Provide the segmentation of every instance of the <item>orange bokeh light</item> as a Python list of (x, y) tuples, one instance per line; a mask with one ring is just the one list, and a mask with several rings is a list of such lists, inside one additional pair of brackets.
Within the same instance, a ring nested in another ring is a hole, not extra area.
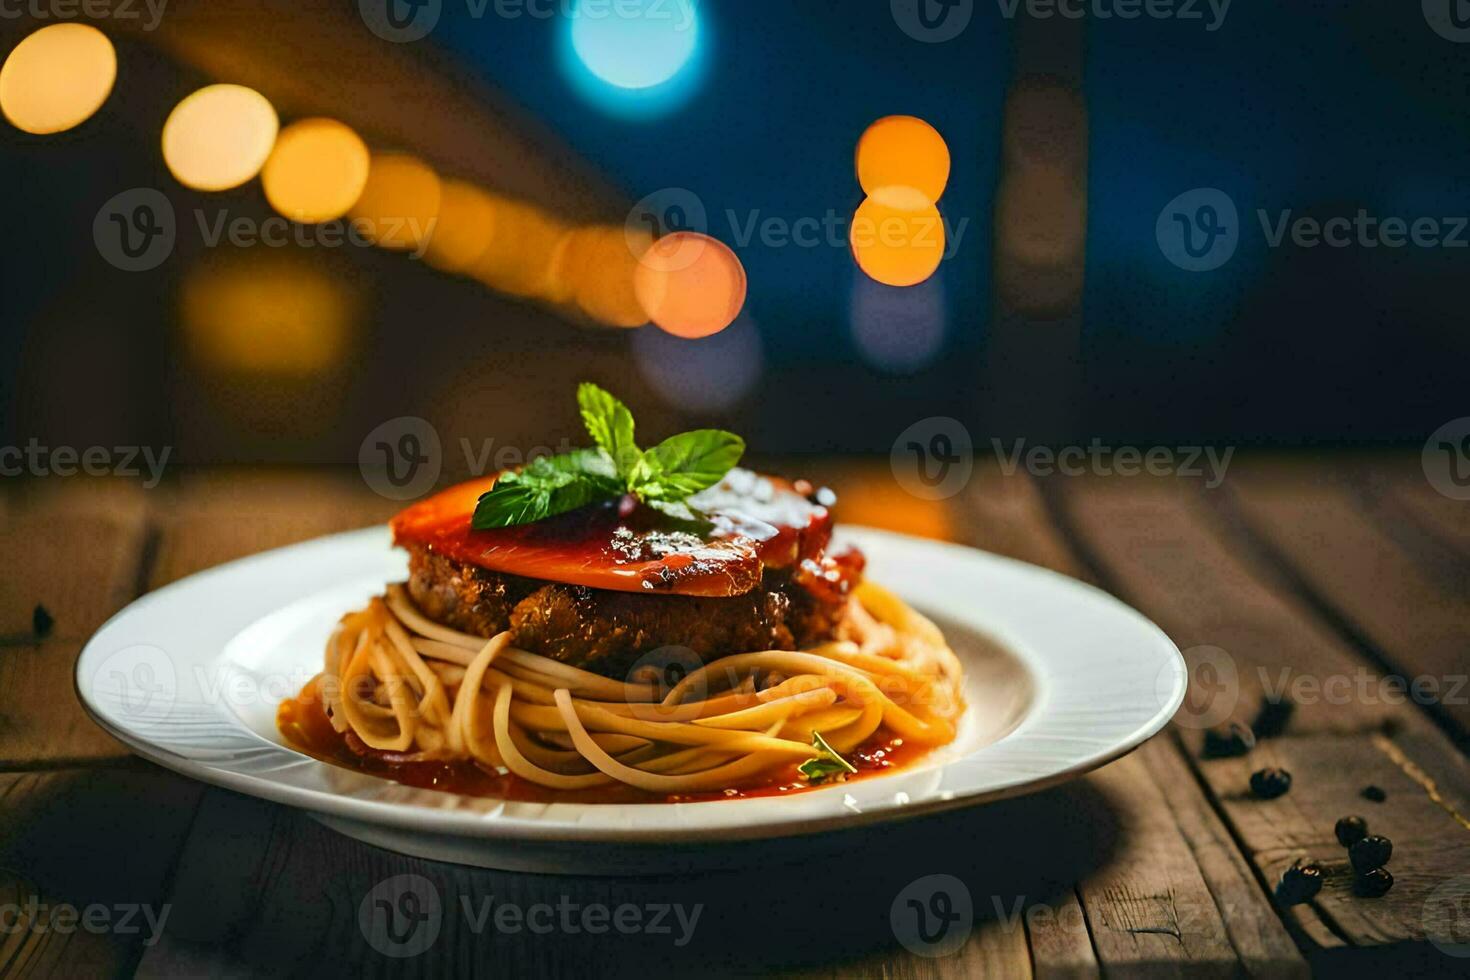
[(342, 363), (350, 344), (358, 305), (346, 287), (309, 262), (291, 260), (289, 256), (274, 255), (191, 269), (182, 284), (179, 321), (189, 355), (201, 365), (224, 372), (283, 377), (316, 377)]
[(558, 255), (557, 276), (568, 284), (572, 298), (587, 315), (605, 325), (628, 328), (641, 326), (650, 322), (637, 295), (635, 280), (639, 262), (654, 242), (650, 233), (630, 234), (621, 226), (587, 226), (569, 232)]
[(856, 156), (857, 175), (864, 192), (870, 196), (888, 187), (913, 188), (931, 204), (937, 203), (945, 191), (951, 170), (951, 156), (945, 140), (932, 125), (913, 116), (897, 115), (883, 118), (872, 124), (859, 140)]
[(441, 182), (434, 170), (421, 160), (406, 154), (372, 154), (367, 183), (358, 199), (349, 210), (354, 225), (373, 244), (387, 249), (417, 251), (432, 236), (441, 207)]
[(495, 199), (473, 184), (456, 180), (446, 180), (442, 182), (439, 214), (424, 255), (429, 264), (445, 272), (465, 272), (488, 248), (495, 234)]
[(570, 296), (569, 290), (564, 292), (554, 274), (554, 262), (566, 231), (564, 225), (535, 206), (495, 195), (493, 199), (494, 230), (488, 245), (467, 273), (490, 288), (513, 295), (561, 301)]
[(367, 181), (370, 159), (367, 147), (356, 133), (343, 123), (328, 118), (308, 118), (291, 124), (281, 131), (261, 174), (264, 191), (273, 208), (283, 216), (302, 223), (326, 222), (342, 217), (359, 197)]
[(945, 254), (946, 232), (938, 209), (917, 191), (909, 188), (887, 187), (864, 200), (854, 217), (850, 232), (851, 247), (859, 267), (871, 278), (886, 285), (903, 287), (920, 284), (934, 274)]
[(165, 121), (162, 133), (162, 150), (166, 165), (179, 182), (195, 190), (218, 191), (234, 188), (254, 178), (261, 170), (273, 150), (279, 130), (277, 114), (269, 101), (253, 89), (235, 84), (214, 84), (196, 90), (178, 103)]
[(724, 244), (708, 236), (693, 232), (676, 232), (655, 242), (638, 263), (634, 281), (636, 295), (649, 320), (670, 334), (691, 339), (705, 337), (718, 333), (733, 323), (743, 308), (747, 293), (747, 276), (740, 259)]
[(86, 24), (65, 23), (46, 26), (27, 36), (11, 51), (0, 68), (0, 109), (13, 126), (31, 134), (51, 134), (73, 128), (92, 116), (109, 96), (116, 78), (116, 53), (110, 41), (99, 30)]

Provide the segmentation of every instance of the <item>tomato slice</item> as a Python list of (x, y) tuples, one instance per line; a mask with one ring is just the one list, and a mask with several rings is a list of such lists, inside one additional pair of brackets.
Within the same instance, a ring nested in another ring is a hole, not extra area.
[(493, 487), (496, 476), (456, 486), (405, 510), (391, 522), (397, 545), (418, 546), (494, 572), (615, 591), (734, 597), (756, 588), (766, 568), (785, 568), (807, 560), (820, 561), (832, 530), (829, 508), (795, 484), (743, 470), (734, 470), (720, 484), (690, 499), (690, 505), (710, 519), (710, 527), (693, 527), (638, 503), (630, 497), (587, 507), (528, 525), (484, 531), (471, 530), (471, 520), (479, 497)]

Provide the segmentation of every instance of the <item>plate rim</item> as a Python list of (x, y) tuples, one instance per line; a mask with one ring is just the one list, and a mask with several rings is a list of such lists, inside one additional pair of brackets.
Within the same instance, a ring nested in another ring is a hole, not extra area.
[[(386, 524), (319, 537), (256, 553), (196, 572), (135, 599), (108, 619), (83, 646), (73, 670), (73, 687), (79, 703), (92, 721), (139, 756), (182, 775), (215, 786), (316, 813), (407, 831), (508, 843), (520, 840), (551, 843), (687, 844), (667, 839), (672, 832), (698, 832), (701, 843), (794, 837), (928, 815), (1007, 799), (1051, 788), (1126, 756), (1163, 729), (1183, 702), (1187, 686), (1187, 666), (1177, 646), (1162, 629), (1137, 610), (1098, 587), (1045, 567), (964, 545), (858, 525), (843, 525), (845, 535), (907, 547), (929, 548), (970, 561), (978, 559), (1015, 576), (1045, 582), (1088, 598), (1148, 634), (1162, 658), (1156, 677), (1172, 666), (1170, 689), (1149, 717), (1104, 747), (1042, 775), (1017, 775), (976, 789), (884, 803), (874, 791), (960, 764), (970, 755), (929, 770), (906, 770), (787, 797), (681, 803), (613, 804), (558, 804), (611, 814), (630, 810), (723, 817), (717, 820), (654, 821), (658, 826), (550, 821), (489, 811), (462, 810), (356, 797), (223, 768), (175, 752), (113, 722), (84, 681), (84, 665), (103, 656), (102, 640), (134, 616), (214, 581), (307, 549), (326, 549), (375, 538), (389, 542)], [(1055, 676), (1038, 669), (1047, 665), (1044, 652), (1018, 649), (1008, 643), (1009, 653), (1025, 664), (1038, 688), (1038, 705), (1010, 733), (978, 751), (1021, 737), (1048, 710)], [(852, 789), (871, 799), (865, 807), (832, 806), (825, 815), (800, 813), (777, 802), (822, 796), (850, 798)], [(305, 768), (352, 772), (264, 740), (220, 708), (237, 727)], [(436, 797), (461, 798), (438, 790), (415, 790)], [(363, 776), (391, 787), (404, 788), (392, 781)], [(208, 663), (218, 658), (223, 647), (208, 652)], [(733, 819), (743, 812), (756, 818), (748, 821)], [(1000, 622), (991, 636), (1007, 632)]]

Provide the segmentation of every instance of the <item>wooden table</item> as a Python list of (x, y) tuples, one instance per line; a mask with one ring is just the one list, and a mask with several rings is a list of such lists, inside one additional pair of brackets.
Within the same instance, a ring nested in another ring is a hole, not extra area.
[[(1238, 673), (1237, 719), (1250, 721), (1265, 694), (1287, 685), (1300, 702), (1284, 734), (1262, 741), (1250, 759), (1205, 760), (1189, 713), (1131, 757), (1049, 793), (861, 835), (839, 856), (770, 868), (753, 846), (747, 870), (649, 879), (564, 878), (478, 871), (402, 857), (339, 837), (298, 812), (198, 785), (135, 759), (90, 723), (75, 702), (71, 673), (80, 646), (102, 621), (136, 595), (222, 561), (318, 534), (379, 522), (394, 510), (353, 475), (252, 472), (184, 474), (149, 492), (122, 480), (38, 480), (0, 485), (0, 552), (7, 557), (0, 618), (0, 973), (38, 976), (467, 973), (501, 976), (776, 972), (831, 976), (1304, 975), (1308, 973), (1462, 974), (1470, 963), (1439, 948), (1470, 937), (1470, 770), (1463, 752), (1470, 721), (1470, 506), (1436, 494), (1412, 453), (1395, 455), (1239, 456), (1218, 490), (1187, 479), (1004, 476), (995, 461), (980, 461), (966, 491), (944, 502), (923, 502), (901, 491), (884, 460), (805, 459), (796, 464), (843, 490), (843, 520), (965, 542), (1096, 582), (1152, 616), (1201, 667), (1194, 679), (1216, 685), (1221, 649)], [(486, 905), (703, 905), (693, 937), (559, 929), (548, 935), (473, 927)], [(890, 906), (910, 881), (932, 873), (957, 876), (973, 898), (974, 926), (958, 954), (936, 960), (905, 951), (890, 928)], [(357, 915), (369, 890), (401, 874), (425, 878), (447, 907), (439, 939), (419, 957), (389, 960), (365, 941)], [(1394, 840), (1394, 890), (1378, 900), (1356, 897), (1332, 825), (1351, 812)], [(1283, 908), (1270, 894), (1283, 869), (1307, 854), (1325, 864), (1329, 879), (1315, 902)], [(1291, 793), (1266, 803), (1245, 792), (1249, 771), (1273, 763), (1295, 774)], [(1438, 698), (1402, 698), (1389, 676), (1439, 684)], [(155, 939), (138, 906), (169, 914)], [(32, 631), (38, 603), (55, 619), (44, 638)], [(1359, 796), (1368, 784), (1387, 791), (1381, 804)]]

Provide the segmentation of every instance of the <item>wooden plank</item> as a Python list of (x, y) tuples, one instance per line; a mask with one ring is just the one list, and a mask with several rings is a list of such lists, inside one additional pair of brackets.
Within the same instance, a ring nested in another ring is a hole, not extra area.
[(24, 646), (0, 646), (0, 689), (5, 695), (0, 701), (0, 769), (123, 759), (129, 756), (128, 750), (88, 718), (75, 697), (74, 668), (82, 644), (61, 639)]
[[(1105, 867), (1078, 886), (1102, 969), (1168, 971), (1184, 967), (1222, 974), (1243, 970), (1302, 976), (1306, 965), (1216, 813), (1187, 769), (1177, 745), (1157, 738), (1134, 755), (1084, 779), (1085, 784), (1101, 787), (1110, 804), (1108, 813), (1093, 816), (1119, 822), (1122, 853), (1111, 855)], [(1089, 577), (1054, 523), (1034, 480), (1022, 473), (1006, 476), (992, 459), (977, 465), (977, 477), (962, 500), (964, 516), (958, 520), (968, 543), (1082, 579)]]
[(125, 769), (0, 773), (0, 907), (6, 911), (6, 929), (0, 931), (0, 974), (17, 977), (122, 976), (171, 913), (165, 904), (166, 880), (203, 787), (141, 764)]
[[(396, 966), (432, 976), (473, 965), (493, 975), (645, 975), (649, 972), (796, 972), (804, 976), (884, 976), (907, 977), (1029, 976), (1026, 923), (997, 915), (1022, 903), (1054, 902), (1055, 881), (1097, 859), (1100, 825), (1076, 819), (1080, 801), (1092, 791), (1076, 786), (971, 811), (854, 833), (841, 840), (813, 841), (814, 852), (772, 861), (770, 846), (755, 842), (740, 869), (647, 878), (589, 878), (486, 871), (422, 861), (359, 844), (320, 826), (302, 813), (219, 791), (209, 791), (181, 857), (171, 899), (176, 910), (162, 943), (146, 952), (138, 975), (269, 973), (369, 973)], [(676, 934), (593, 935), (556, 924), (550, 935), (506, 930), (473, 914), (491, 900), (526, 910), (539, 905), (682, 905), (695, 927), (684, 944)], [(902, 950), (889, 920), (903, 890), (929, 874), (954, 875), (966, 883), (975, 920), (966, 944), (954, 955), (931, 958)], [(402, 875), (421, 875), (441, 908), (438, 937), (431, 947), (403, 961), (391, 961), (360, 927), (358, 915), (371, 890)], [(1005, 847), (975, 846), (1003, 839)]]
[(1184, 972), (1199, 976), (1236, 976), (1242, 963), (1230, 942), (1222, 917), (1187, 840), (1182, 836), (1160, 789), (1140, 755), (1132, 755), (1099, 771), (1092, 779), (1107, 798), (1119, 826), (1115, 850), (1105, 868), (1082, 880), (1080, 890), (1100, 960), (1108, 970), (1125, 963), (1155, 971)]
[(1204, 795), (1195, 788), (1195, 778), (1175, 740), (1155, 739), (1138, 753), (1156, 785), (1162, 787), (1164, 800), (1191, 849), (1220, 913), (1228, 938), (1252, 974), (1266, 976), (1305, 976), (1309, 972), (1305, 961), (1298, 957), (1279, 919), (1270, 913), (1255, 873), (1226, 826)]
[(1081, 980), (1101, 975), (1088, 927), (1085, 912), (1076, 891), (1069, 891), (1052, 901), (1039, 903), (1028, 908), (1026, 921), (1034, 971), (1038, 980)]
[(1035, 976), (1025, 928), (1004, 926), (993, 920), (978, 922), (964, 947), (952, 955), (932, 958), (914, 955), (902, 950), (877, 953), (855, 961), (843, 960), (823, 968), (790, 972), (783, 971), (777, 975), (807, 980), (944, 980), (948, 978), (1001, 977), (1027, 980)]
[(124, 477), (95, 477), (81, 474), (67, 477), (19, 478), (0, 481), (0, 519), (21, 514), (60, 516), (108, 516), (119, 519), (144, 518), (150, 498), (158, 487), (145, 487), (140, 479)]
[(0, 642), (29, 644), (34, 641), (32, 626), (35, 607), (43, 606), (53, 621), (51, 637), (82, 642), (134, 596), (145, 539), (145, 526), (139, 513), (133, 517), (67, 512), (57, 514), (50, 508), (18, 508), (0, 521), (0, 553), (5, 555), (9, 568), (0, 585)]
[[(7, 489), (8, 509), (0, 525), (0, 548), (24, 574), (5, 576), (0, 591), (0, 628), (10, 639), (0, 645), (0, 723), (0, 767), (28, 767), (123, 759), (129, 752), (89, 720), (74, 697), (73, 671), (82, 643), (107, 619), (135, 595), (147, 556), (149, 506), (156, 508), (167, 551), (166, 567), (152, 577), (155, 583), (269, 546), (371, 522), (396, 507), (346, 478), (269, 474), (263, 477), (228, 474), (181, 480), (149, 494), (116, 480), (34, 480), (19, 491)], [(42, 602), (55, 622), (50, 636), (39, 640), (30, 634), (35, 603)]]
[(1417, 480), (1413, 477), (1394, 481), (1387, 492), (1389, 499), (1399, 507), (1407, 517), (1457, 551), (1460, 556), (1470, 558), (1470, 503), (1449, 498), (1437, 493), (1419, 473)]
[[(1381, 734), (1352, 737), (1313, 735), (1275, 739), (1263, 744), (1250, 759), (1206, 760), (1202, 765), (1213, 785), (1221, 786), (1220, 798), (1233, 825), (1253, 849), (1255, 858), (1271, 881), (1299, 859), (1317, 860), (1329, 874), (1324, 889), (1312, 905), (1336, 933), (1349, 937), (1356, 946), (1426, 940), (1423, 906), (1434, 889), (1465, 867), (1464, 856), (1470, 845), (1470, 823), (1462, 823), (1470, 809), (1470, 768), (1461, 757), (1454, 759), (1448, 775), (1437, 778), (1434, 797), (1416, 777), (1423, 774), (1401, 746)], [(1389, 837), (1395, 844), (1389, 868), (1396, 880), (1392, 891), (1383, 898), (1367, 900), (1354, 895), (1348, 857), (1333, 835), (1337, 818), (1357, 814), (1368, 820), (1370, 831)], [(1246, 789), (1251, 769), (1274, 764), (1296, 774), (1290, 793), (1273, 801), (1256, 800)], [(1389, 799), (1381, 805), (1364, 800), (1359, 791), (1368, 783), (1386, 790)]]
[[(1137, 477), (1124, 480), (1089, 480), (1067, 486), (1061, 499), (1075, 531), (1108, 572), (1109, 584), (1152, 617), (1181, 646), (1194, 669), (1207, 657), (1217, 670), (1220, 685), (1213, 693), (1199, 684), (1191, 694), (1193, 719), (1206, 726), (1231, 719), (1249, 723), (1268, 696), (1297, 691), (1293, 731), (1365, 732), (1378, 728), (1391, 719), (1403, 724), (1419, 720), (1413, 707), (1383, 699), (1367, 701), (1351, 696), (1358, 687), (1376, 688), (1382, 676), (1291, 590), (1287, 580), (1246, 548), (1202, 497), (1176, 480)], [(1202, 733), (1197, 729), (1186, 734), (1191, 746), (1197, 749)]]
[(1294, 463), (1246, 464), (1232, 474), (1231, 495), (1246, 522), (1295, 573), (1410, 683), (1419, 683), (1425, 705), (1450, 721), (1462, 735), (1470, 732), (1470, 692), (1467, 688), (1467, 665), (1470, 661), (1470, 564), (1429, 564), (1415, 557), (1367, 514), (1359, 496), (1334, 473)]
[(220, 563), (327, 534), (380, 524), (392, 516), (404, 505), (375, 495), (356, 474), (243, 471), (212, 472), (181, 477), (157, 517), (161, 537), (149, 584), (155, 588)]
[[(0, 767), (51, 765), (127, 757), (126, 750), (87, 718), (74, 697), (73, 670), (83, 642), (136, 594), (147, 542), (146, 492), (126, 481), (101, 478), (32, 479), (6, 486), (7, 507), (0, 517), (0, 548), (12, 570), (0, 580), (0, 733)], [(38, 605), (50, 624), (43, 637), (33, 629)]]
[[(1442, 548), (1460, 561), (1470, 559), (1470, 502), (1450, 498), (1439, 492), (1426, 476), (1421, 453), (1401, 450), (1345, 458), (1335, 456), (1317, 460), (1317, 473), (1339, 472), (1343, 481), (1359, 490), (1368, 509), (1383, 528), (1392, 534), (1417, 533), (1435, 541)], [(1289, 458), (1277, 458), (1275, 463), (1278, 467), (1289, 462)]]
[[(1266, 740), (1246, 759), (1191, 761), (1219, 803), (1260, 880), (1273, 885), (1288, 862), (1283, 846), (1321, 848), (1338, 816), (1373, 806), (1356, 795), (1367, 784), (1396, 782), (1387, 802), (1372, 809), (1385, 826), (1419, 826), (1438, 845), (1436, 863), (1420, 865), (1440, 882), (1470, 872), (1470, 834), (1448, 832), (1449, 815), (1427, 813), (1388, 764), (1387, 751), (1402, 753), (1404, 760), (1456, 794), (1463, 794), (1465, 774), (1447, 741), (1414, 707), (1359, 693), (1356, 678), (1379, 675), (1305, 603), (1292, 596), (1287, 581), (1193, 490), (1172, 481), (1133, 480), (1068, 483), (1057, 495), (1069, 524), (1110, 585), (1163, 625), (1181, 644), (1229, 635), (1230, 655), (1243, 669), (1236, 718), (1249, 718), (1256, 708), (1246, 678), (1263, 668), (1267, 677), (1281, 669), (1316, 682), (1308, 688), (1285, 735)], [(1376, 900), (1333, 894), (1316, 903), (1294, 907), (1289, 913), (1317, 957), (1339, 949), (1384, 946), (1429, 956), (1422, 929), (1413, 925), (1424, 897), (1413, 885)], [(1291, 793), (1269, 804), (1251, 798), (1246, 787), (1250, 771), (1280, 761), (1295, 777)], [(1334, 677), (1351, 680), (1340, 697), (1332, 695)], [(1193, 749), (1199, 748), (1199, 732), (1180, 730)], [(1221, 607), (1236, 612), (1237, 625), (1220, 615)], [(1272, 820), (1251, 819), (1269, 813)]]

